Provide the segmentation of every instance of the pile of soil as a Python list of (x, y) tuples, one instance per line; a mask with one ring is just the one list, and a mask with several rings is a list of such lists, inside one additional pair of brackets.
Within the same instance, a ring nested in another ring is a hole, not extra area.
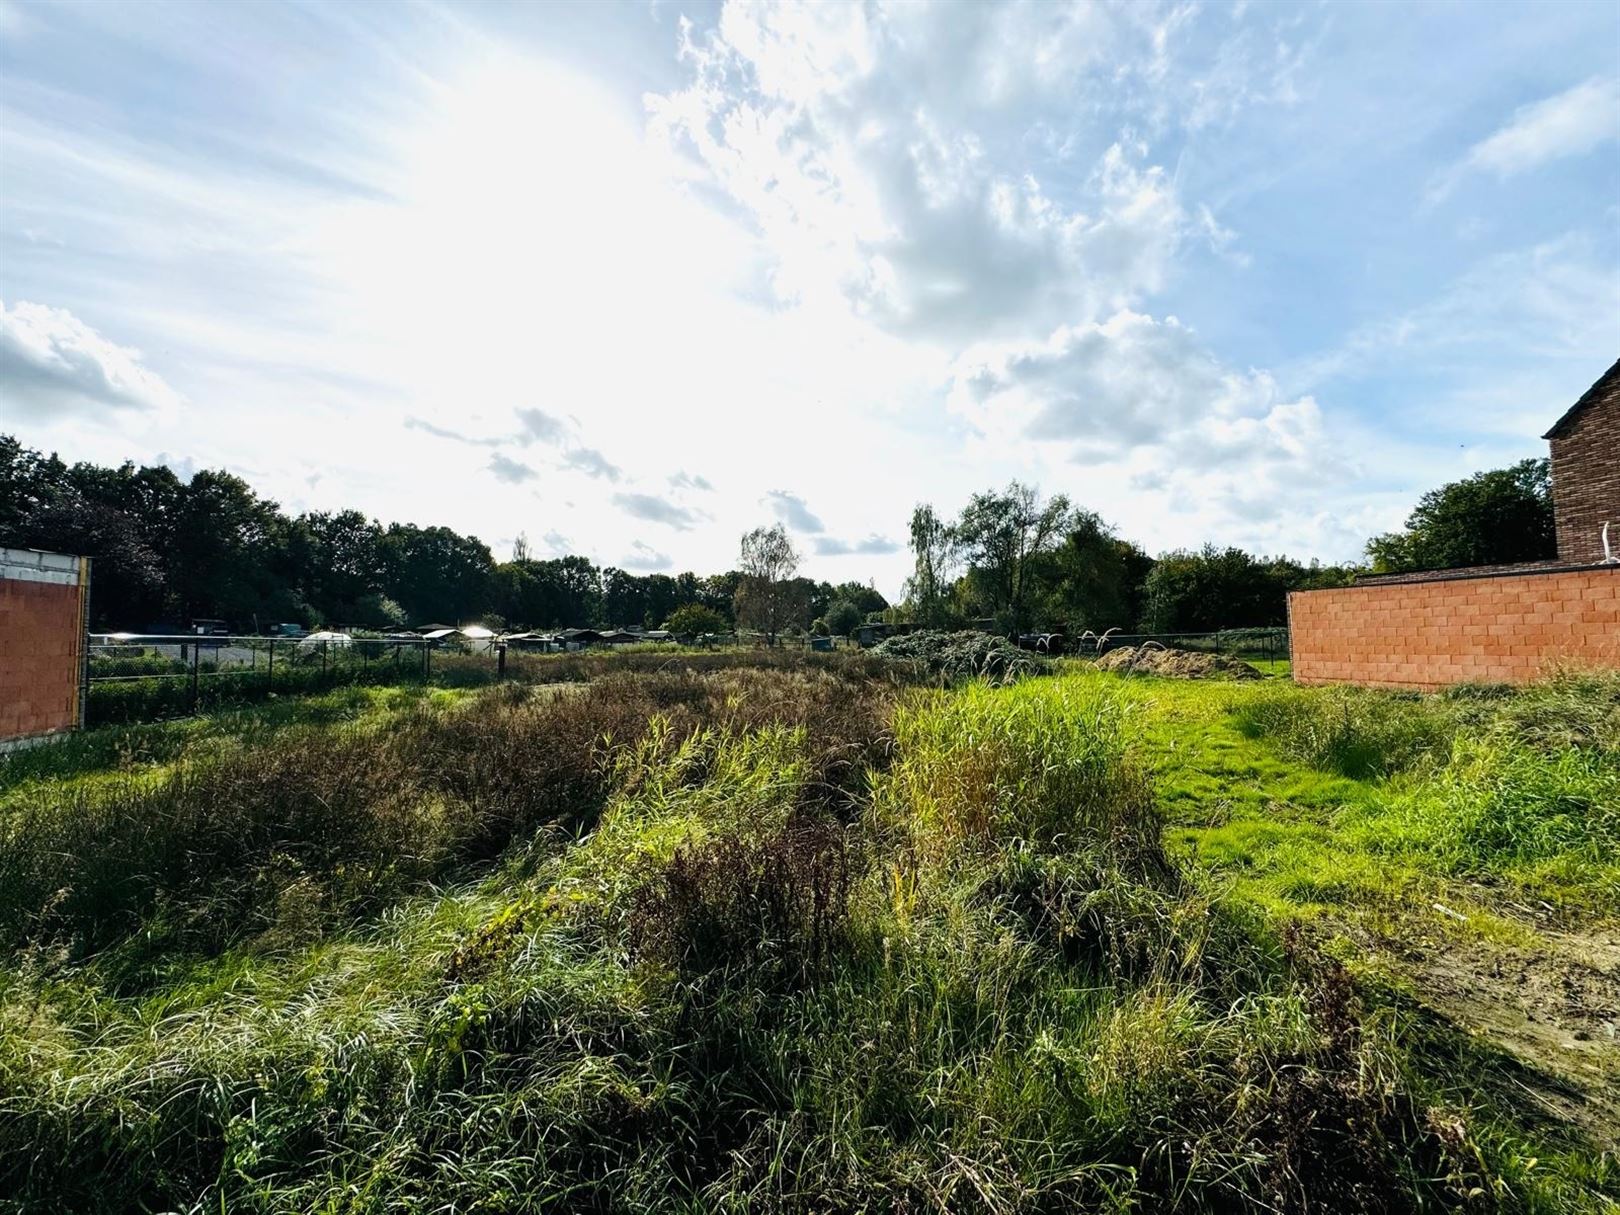
[(1138, 647), (1124, 646), (1106, 652), (1095, 662), (1098, 669), (1185, 679), (1218, 679), (1247, 680), (1260, 678), (1260, 672), (1254, 667), (1240, 660), (1222, 655), (1150, 646)]

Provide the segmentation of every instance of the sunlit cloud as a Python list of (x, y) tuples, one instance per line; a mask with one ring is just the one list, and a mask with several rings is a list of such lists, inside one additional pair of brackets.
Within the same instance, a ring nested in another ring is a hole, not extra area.
[[(0, 322), (0, 426), (73, 457), (113, 462), (181, 450), (200, 467), (249, 467), (287, 508), (347, 508), (485, 535), (540, 534), (539, 550), (710, 572), (731, 567), (742, 531), (778, 520), (798, 533), (813, 577), (876, 577), (892, 596), (907, 573), (903, 523), (918, 500), (952, 513), (975, 491), (1020, 476), (1096, 508), (1149, 548), (1212, 539), (1339, 558), (1359, 552), (1363, 532), (1454, 465), (1537, 453), (1535, 418), (1558, 412), (1620, 348), (1616, 301), (1614, 18), (1596, 6), (1496, 10), (1473, 23), (1431, 6), (1392, 30), (1374, 11), (1177, 5), (891, 4), (725, 3), (682, 24), (634, 6), (584, 6), (562, 24), (547, 9), (329, 8), (13, 5), (0, 148), (0, 255), (9, 306)], [(132, 46), (165, 63), (161, 97)], [(1532, 81), (1521, 69), (1529, 34), (1542, 52)], [(1443, 82), (1431, 72), (1435, 44), (1449, 46)], [(221, 100), (220, 79), (254, 82)]]
[(0, 299), (0, 395), (11, 407), (35, 416), (49, 416), (59, 410), (104, 411), (111, 408), (144, 411), (172, 410), (180, 403), (177, 393), (145, 364), (141, 352), (108, 339), (68, 311), (22, 300), (10, 306)]

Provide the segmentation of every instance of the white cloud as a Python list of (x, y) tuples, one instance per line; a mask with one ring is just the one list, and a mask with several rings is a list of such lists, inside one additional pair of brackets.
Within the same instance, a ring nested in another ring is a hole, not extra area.
[[(596, 449), (570, 443), (577, 429), (573, 424), (534, 408), (515, 410), (519, 426), (515, 432), (489, 435), (470, 435), (459, 430), (434, 424), (414, 416), (405, 418), (405, 426), (436, 437), (476, 446), (497, 447), (508, 442), (526, 447), (536, 443), (559, 448), (558, 467), (617, 484), (624, 471)], [(532, 467), (496, 453), (488, 466), (502, 482), (517, 483), (531, 479), (537, 475)]]
[(780, 490), (771, 490), (765, 496), (764, 502), (781, 521), (794, 531), (809, 533), (820, 533), (825, 529), (822, 520), (812, 512), (804, 500), (796, 495)]
[(406, 416), (404, 423), (406, 428), (420, 431), (436, 437), (477, 446), (499, 446), (508, 439), (501, 436), (475, 436), (466, 434), (451, 428), (440, 426), (414, 416)]
[[(841, 299), (858, 314), (903, 335), (953, 341), (1051, 326), (1113, 309), (1161, 289), (1178, 246), (1192, 226), (1167, 174), (1135, 139), (1116, 139), (1060, 198), (1024, 164), (1008, 164), (1001, 149), (1022, 139), (1029, 117), (1016, 106), (1032, 90), (1051, 89), (1050, 101), (1065, 100), (1077, 68), (1092, 65), (1099, 39), (1116, 23), (1101, 14), (1067, 19), (1046, 30), (1045, 6), (1014, 6), (1005, 19), (981, 20), (977, 10), (837, 6), (729, 4), (715, 34), (686, 48), (696, 79), (687, 90), (648, 99), (653, 129), (696, 160), (696, 173), (734, 198), (758, 225), (775, 260), (771, 286), (781, 300), (812, 304)], [(962, 105), (963, 87), (987, 93), (981, 108)], [(1046, 37), (1030, 70), (1028, 38), (1039, 29)]]
[(621, 560), (620, 564), (623, 569), (650, 572), (666, 570), (673, 564), (670, 556), (640, 541), (636, 541), (631, 544), (629, 553)]
[(1215, 458), (1218, 453), (1205, 445), (1221, 428), (1268, 415), (1284, 403), (1274, 380), (1264, 373), (1235, 371), (1222, 365), (1191, 331), (1173, 317), (1162, 320), (1123, 310), (1102, 322), (1063, 327), (1043, 343), (1010, 343), (976, 349), (959, 363), (950, 397), (952, 407), (983, 431), (1011, 429), (1028, 438), (1076, 443), (1081, 455), (1118, 453), (1140, 446), (1181, 445), (1186, 434), (1199, 431), (1199, 442), (1185, 453), (1191, 459)]
[(532, 467), (520, 461), (509, 458), (497, 452), (492, 454), (488, 466), (489, 470), (498, 480), (511, 484), (519, 484), (535, 479), (538, 475)]
[[(1346, 490), (1355, 473), (1312, 397), (1290, 398), (1268, 372), (1227, 367), (1179, 321), (1122, 311), (1102, 322), (1063, 327), (1044, 342), (982, 346), (959, 362), (949, 398), (951, 407), (975, 429), (985, 452), (1003, 454), (1034, 444), (1052, 446), (1103, 497), (1151, 495), (1166, 516), (1194, 510), (1207, 534), (1263, 533), (1262, 528), (1298, 511), (1304, 501), (1325, 502)], [(1076, 471), (1071, 471), (1062, 480), (1073, 485)]]
[(68, 311), (22, 300), (9, 307), (0, 299), (0, 403), (27, 415), (50, 417), (61, 411), (100, 412), (111, 408), (167, 412), (179, 404), (178, 394), (143, 362), (141, 351), (112, 342)]
[(1290, 380), (1314, 389), (1423, 369), (1430, 387), (1397, 424), (1425, 419), (1444, 431), (1456, 431), (1458, 418), (1466, 418), (1470, 429), (1531, 441), (1574, 399), (1567, 394), (1596, 378), (1620, 348), (1620, 279), (1613, 271), (1613, 246), (1580, 234), (1571, 235), (1482, 258), (1420, 306), (1354, 329), (1335, 348), (1301, 361), (1284, 372)]
[(626, 513), (639, 519), (662, 524), (681, 531), (689, 530), (697, 526), (704, 518), (700, 513), (683, 507), (651, 494), (635, 492), (616, 493), (612, 497), (613, 503)]
[(823, 556), (868, 555), (886, 555), (899, 552), (902, 546), (896, 540), (874, 533), (861, 540), (851, 542), (825, 536), (817, 537), (813, 544), (815, 554)]
[(1620, 77), (1595, 77), (1563, 92), (1517, 109), (1506, 124), (1473, 146), (1460, 163), (1436, 177), (1430, 188), (1431, 201), (1445, 197), (1472, 171), (1491, 173), (1500, 179), (1523, 173), (1554, 160), (1584, 154), (1605, 143), (1620, 141)]
[[(1471, 304), (1409, 310), (1332, 357), (1384, 375), (1366, 394), (1311, 378), (1301, 355), (1339, 342), (1343, 327), (1431, 295), (1456, 268), (1434, 231), (1384, 222), (1435, 163), (1412, 158), (1514, 69), (1524, 17), (1473, 26), (1506, 52), (1493, 59), (1461, 47), (1455, 72), (1420, 70), (1445, 16), (1429, 11), (1386, 38), (1355, 11), (1154, 3), (860, 3), (727, 3), (675, 40), (639, 27), (640, 10), (604, 6), (580, 17), (625, 35), (626, 58), (592, 80), (543, 16), (500, 22), (535, 38), (493, 37), (486, 17), (411, 7), (377, 22), (329, 24), (300, 80), (284, 77), (285, 13), (244, 25), (206, 7), (157, 26), (110, 5), (85, 18), (28, 8), (62, 55), (23, 55), (0, 135), (7, 176), (0, 249), (13, 294), (62, 303), (153, 355), (183, 401), (172, 423), (127, 410), (113, 425), (79, 407), (31, 438), (106, 463), (168, 447), (214, 467), (252, 458), (278, 501), (492, 533), (548, 527), (541, 550), (611, 559), (639, 540), (685, 569), (726, 569), (741, 531), (782, 516), (766, 495), (783, 485), (820, 530), (800, 534), (814, 577), (878, 577), (892, 593), (907, 564), (892, 535), (919, 498), (952, 512), (973, 491), (1017, 476), (1099, 508), (1148, 546), (1214, 539), (1343, 555), (1445, 476), (1409, 437), (1404, 447), (1350, 430), (1397, 427), (1428, 408), (1449, 452), (1482, 429), (1476, 398), (1429, 389), (1448, 373), (1524, 410), (1557, 402), (1532, 371), (1615, 348), (1614, 249), (1578, 250), (1511, 284), (1482, 263)], [(1456, 142), (1449, 156), (1475, 175), (1522, 172), (1548, 148), (1572, 156), (1589, 128), (1532, 106), (1476, 151)], [(1547, 236), (1537, 222), (1614, 227), (1591, 156), (1558, 216), (1528, 215), (1481, 190), (1482, 252)], [(137, 44), (172, 62), (180, 107), (127, 106), (125, 72), (84, 73), (83, 62), (115, 64)], [(271, 75), (238, 106), (196, 106), (246, 52)], [(1563, 53), (1569, 84), (1611, 66)], [(1373, 471), (1348, 484), (1340, 450)], [(238, 415), (277, 425), (214, 426)], [(7, 383), (0, 412), (20, 409)]]
[(568, 423), (537, 408), (525, 408), (515, 411), (520, 427), (521, 438), (527, 442), (535, 441), (545, 444), (559, 444), (566, 440), (571, 430)]
[(562, 457), (564, 466), (592, 477), (617, 483), (623, 474), (621, 469), (606, 459), (601, 452), (591, 448), (573, 447), (565, 450)]

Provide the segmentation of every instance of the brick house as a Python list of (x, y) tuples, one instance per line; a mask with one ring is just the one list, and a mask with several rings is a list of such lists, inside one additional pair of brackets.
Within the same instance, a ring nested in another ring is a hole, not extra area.
[(1602, 527), (1609, 522), (1610, 552), (1620, 557), (1620, 359), (1542, 436), (1549, 441), (1558, 555), (1561, 562), (1581, 564), (1603, 561)]

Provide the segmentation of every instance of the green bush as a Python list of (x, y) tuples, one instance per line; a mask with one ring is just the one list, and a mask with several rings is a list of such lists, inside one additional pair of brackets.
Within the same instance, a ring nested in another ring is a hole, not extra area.
[(177, 659), (155, 654), (140, 653), (125, 656), (96, 654), (91, 656), (88, 662), (88, 671), (91, 678), (104, 678), (165, 675), (189, 671), (189, 663), (182, 663)]

